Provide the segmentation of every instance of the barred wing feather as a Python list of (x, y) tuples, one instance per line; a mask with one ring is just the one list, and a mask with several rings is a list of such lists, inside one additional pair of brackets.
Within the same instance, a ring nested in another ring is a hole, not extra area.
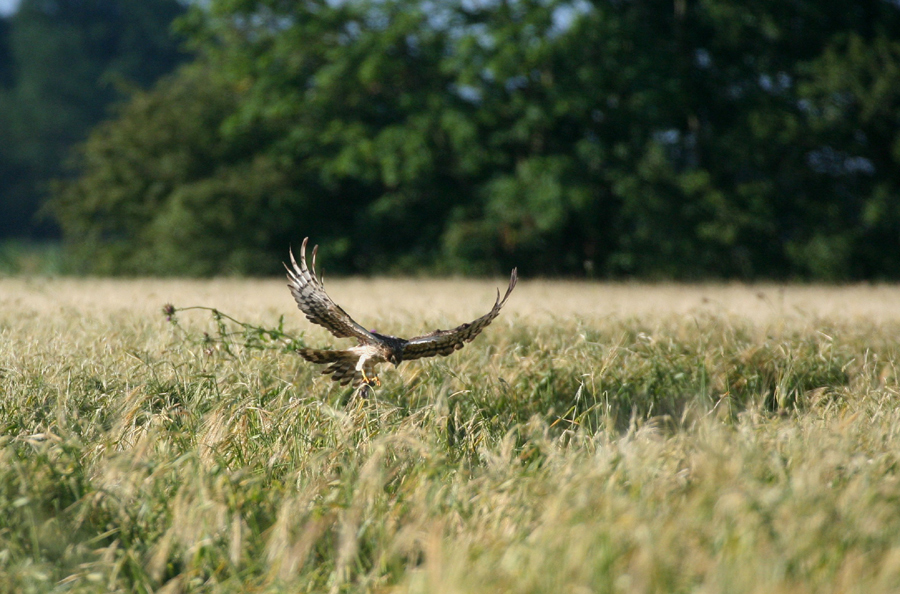
[(362, 374), (355, 368), (359, 359), (359, 354), (350, 350), (320, 350), (305, 348), (301, 348), (296, 351), (306, 360), (318, 364), (326, 364), (327, 366), (321, 373), (325, 375), (331, 375), (332, 380), (338, 382), (342, 385), (346, 385), (352, 382), (356, 385), (362, 380)]
[(300, 253), (300, 264), (298, 265), (292, 253), (290, 255), (292, 267), (285, 266), (288, 272), (289, 288), (299, 308), (306, 316), (309, 321), (324, 327), (338, 338), (351, 337), (366, 343), (379, 342), (376, 338), (362, 326), (356, 322), (339, 306), (329, 297), (315, 272), (315, 261), (318, 245), (313, 247), (311, 267), (307, 267), (305, 254), (308, 238), (304, 238)]
[(492, 309), (488, 313), (472, 322), (463, 324), (451, 330), (437, 330), (428, 334), (416, 337), (409, 340), (403, 349), (402, 356), (403, 360), (409, 360), (439, 355), (446, 356), (461, 348), (480, 334), (498, 315), (517, 283), (517, 269), (514, 268), (511, 274), (509, 285), (505, 295), (501, 301), (498, 289), (497, 299)]

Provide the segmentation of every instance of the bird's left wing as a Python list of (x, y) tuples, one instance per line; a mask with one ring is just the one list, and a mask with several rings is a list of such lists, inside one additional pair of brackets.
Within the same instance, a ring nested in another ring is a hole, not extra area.
[(311, 322), (323, 326), (338, 338), (353, 337), (367, 343), (376, 343), (381, 342), (362, 326), (356, 322), (339, 306), (327, 295), (322, 284), (315, 273), (315, 260), (318, 246), (313, 247), (311, 268), (307, 267), (305, 252), (308, 238), (304, 238), (300, 254), (300, 265), (297, 264), (292, 252), (290, 254), (292, 267), (285, 266), (288, 272), (289, 288), (299, 308)]
[(408, 360), (439, 355), (446, 356), (461, 348), (467, 343), (471, 341), (498, 316), (501, 309), (517, 284), (517, 269), (513, 268), (511, 275), (509, 285), (505, 295), (501, 301), (498, 289), (497, 299), (492, 309), (488, 313), (472, 322), (464, 324), (450, 330), (438, 330), (425, 335), (410, 339), (403, 349), (402, 358)]

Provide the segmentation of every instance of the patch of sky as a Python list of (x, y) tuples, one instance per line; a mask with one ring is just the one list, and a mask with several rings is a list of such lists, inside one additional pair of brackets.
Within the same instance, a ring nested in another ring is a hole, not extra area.
[(823, 147), (812, 151), (807, 154), (807, 163), (812, 170), (818, 173), (834, 176), (852, 175), (856, 174), (871, 175), (875, 173), (875, 168), (871, 160), (861, 156), (853, 156), (832, 147)]
[(20, 0), (0, 0), (0, 17), (5, 17), (10, 15), (14, 13), (17, 9), (20, 3)]

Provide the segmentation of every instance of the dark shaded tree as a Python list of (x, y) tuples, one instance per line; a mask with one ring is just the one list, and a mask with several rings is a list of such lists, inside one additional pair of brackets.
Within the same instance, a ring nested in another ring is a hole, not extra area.
[(116, 119), (99, 126), (79, 152), (78, 161), (85, 174), (77, 183), (61, 183), (52, 207), (77, 253), (93, 273), (165, 274), (175, 270), (182, 274), (198, 275), (233, 272), (274, 273), (277, 262), (266, 256), (288, 244), (290, 223), (304, 214), (292, 190), (293, 174), (278, 161), (257, 151), (266, 140), (266, 131), (247, 125), (239, 131), (226, 131), (223, 124), (236, 110), (237, 94), (201, 64), (193, 64), (162, 80), (153, 91), (135, 91), (129, 104), (119, 107)]
[(10, 43), (10, 24), (8, 18), (0, 18), (0, 89), (6, 89), (13, 83), (13, 72), (14, 64), (11, 52)]
[[(142, 181), (98, 181), (97, 173), (122, 161), (117, 145), (145, 133), (125, 115), (106, 125), (87, 146), (82, 177), (61, 186), (59, 216), (71, 240), (118, 250), (105, 271), (134, 272), (137, 254), (155, 243), (171, 245), (170, 265), (152, 267), (178, 273), (265, 272), (282, 258), (287, 242), (309, 234), (330, 245), (330, 263), (340, 270), (414, 270), (500, 271), (516, 264), (534, 273), (675, 278), (805, 278), (838, 279), (893, 277), (900, 223), (897, 177), (897, 44), (900, 39), (900, 8), (896, 3), (868, 0), (853, 4), (808, 1), (654, 0), (634, 2), (538, 0), (474, 3), (399, 0), (348, 3), (214, 0), (182, 21), (212, 85), (232, 98), (214, 117), (203, 119), (205, 104), (195, 106), (223, 155), (175, 184), (157, 186), (154, 169), (131, 171)], [(109, 234), (97, 221), (96, 208), (111, 202), (155, 207), (126, 235)], [(147, 161), (172, 159), (186, 149), (175, 142), (155, 145)], [(149, 94), (163, 111), (184, 72)], [(258, 188), (250, 172), (223, 179), (253, 163), (265, 163), (269, 173)], [(278, 220), (252, 234), (245, 226), (262, 225), (266, 214), (252, 209), (273, 209)], [(178, 208), (184, 215), (175, 238), (171, 216)], [(229, 229), (240, 236), (233, 246), (221, 239)], [(279, 195), (276, 209), (267, 197)]]
[(148, 86), (186, 57), (169, 31), (172, 20), (185, 11), (183, 5), (175, 0), (23, 0), (17, 12), (6, 20), (7, 66), (0, 77), (6, 83), (0, 93), (0, 128), (4, 141), (0, 150), (0, 201), (0, 236), (27, 236), (52, 232), (52, 228), (36, 223), (34, 216), (45, 196), (49, 180), (64, 173), (62, 166), (70, 149), (85, 138), (90, 128), (106, 117), (108, 104), (124, 96), (125, 90)]

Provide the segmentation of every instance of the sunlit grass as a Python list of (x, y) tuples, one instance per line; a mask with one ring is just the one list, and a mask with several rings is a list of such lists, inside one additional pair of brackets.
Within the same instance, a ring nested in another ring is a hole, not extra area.
[[(900, 290), (890, 287), (613, 286), (522, 282), (495, 323), (458, 354), (380, 369), (384, 387), (364, 396), (336, 385), (282, 347), (283, 341), (254, 338), (226, 319), (220, 325), (207, 310), (177, 311), (175, 326), (163, 316), (162, 305), (214, 307), (252, 325), (274, 329), (284, 314), (284, 333), (313, 346), (348, 344), (305, 322), (282, 282), (0, 280), (0, 591), (335, 592), (892, 592), (900, 587), (900, 409), (897, 405)], [(465, 321), (488, 310), (499, 282), (348, 280), (327, 284), (336, 300), (368, 327), (407, 336)]]

